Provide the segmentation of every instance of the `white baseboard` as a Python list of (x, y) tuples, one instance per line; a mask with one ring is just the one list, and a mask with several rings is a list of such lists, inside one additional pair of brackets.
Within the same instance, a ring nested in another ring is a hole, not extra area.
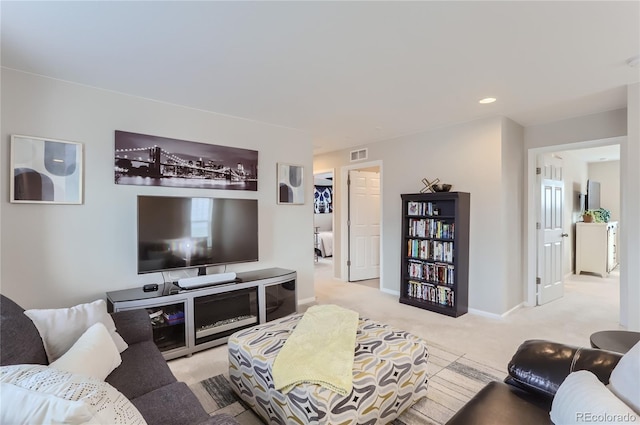
[(511, 309), (501, 314), (492, 313), (481, 310), (470, 308), (469, 307), (468, 312), (472, 314), (489, 318), (501, 320), (514, 311), (524, 306), (524, 303), (520, 303)]
[(503, 318), (510, 314), (516, 310), (521, 308), (524, 307), (525, 303), (523, 302), (515, 306), (511, 309), (501, 315)]
[(498, 314), (494, 313), (487, 312), (483, 310), (474, 309), (472, 308), (468, 308), (468, 313), (484, 317), (500, 320), (502, 319), (502, 316)]
[(389, 294), (394, 295), (399, 297), (400, 293), (399, 291), (392, 290), (384, 288), (380, 288), (380, 291)]
[(301, 299), (297, 301), (298, 305), (301, 305), (313, 303), (316, 301), (316, 296), (304, 299)]

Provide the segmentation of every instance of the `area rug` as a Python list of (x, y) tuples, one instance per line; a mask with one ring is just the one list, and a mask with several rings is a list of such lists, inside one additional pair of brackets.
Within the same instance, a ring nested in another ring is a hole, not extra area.
[[(464, 354), (452, 352), (432, 342), (427, 342), (429, 349), (429, 379), (427, 397), (420, 400), (390, 424), (395, 425), (422, 425), (427, 424), (440, 425), (445, 423), (471, 398), (487, 383), (496, 380), (503, 380), (506, 375), (506, 370), (499, 370), (468, 358)], [(222, 374), (204, 380), (190, 387), (205, 409), (210, 414), (227, 413), (233, 416), (243, 425), (263, 425), (262, 420), (249, 409), (234, 393), (226, 377)]]

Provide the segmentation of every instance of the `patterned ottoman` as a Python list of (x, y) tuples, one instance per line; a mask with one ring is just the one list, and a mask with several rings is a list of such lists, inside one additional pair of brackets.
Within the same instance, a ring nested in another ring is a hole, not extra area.
[(315, 384), (301, 384), (286, 394), (275, 390), (271, 374), (272, 366), (279, 351), (301, 318), (301, 313), (258, 326), (240, 331), (231, 336), (228, 341), (230, 382), (235, 392), (268, 424), (385, 424), (392, 421), (415, 402), (427, 394), (427, 368), (428, 352), (424, 341), (413, 335), (367, 319), (360, 318), (356, 340), (353, 377), (353, 390), (347, 397)]

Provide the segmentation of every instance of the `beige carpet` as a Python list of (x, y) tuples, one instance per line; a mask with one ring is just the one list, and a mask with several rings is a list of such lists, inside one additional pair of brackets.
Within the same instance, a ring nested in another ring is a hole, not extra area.
[[(504, 372), (468, 359), (462, 354), (453, 352), (432, 342), (426, 342), (429, 349), (428, 371), (429, 379), (427, 397), (417, 402), (391, 424), (396, 425), (443, 424), (487, 383), (494, 380), (502, 380), (506, 376)], [(226, 377), (221, 374), (203, 380), (189, 386), (198, 398), (207, 412), (211, 414), (223, 412), (233, 415), (243, 425), (263, 424), (258, 416), (248, 409), (246, 405), (236, 397)]]
[(588, 275), (572, 276), (565, 279), (565, 293), (563, 297), (539, 307), (522, 307), (502, 318), (469, 313), (458, 318), (453, 318), (425, 310), (400, 304), (397, 296), (362, 285), (340, 281), (333, 278), (333, 264), (329, 261), (320, 261), (316, 264), (315, 287), (317, 303), (324, 304), (332, 303), (358, 311), (361, 315), (408, 331), (428, 341), (432, 341), (455, 352), (464, 353), (466, 357), (498, 369), (504, 369), (518, 346), (526, 339), (546, 339), (581, 346), (589, 346), (589, 337), (593, 332), (610, 329), (623, 329), (619, 324), (619, 276), (616, 270), (607, 278)]
[[(448, 365), (458, 359), (493, 370), (490, 375), (506, 376), (507, 363), (519, 345), (526, 339), (546, 339), (571, 344), (588, 346), (590, 333), (607, 329), (622, 329), (618, 322), (619, 316), (619, 279), (617, 271), (607, 278), (592, 276), (572, 276), (565, 281), (565, 296), (544, 306), (520, 308), (503, 318), (490, 318), (470, 313), (458, 318), (452, 318), (417, 308), (399, 304), (398, 297), (364, 285), (346, 283), (333, 279), (333, 266), (331, 261), (321, 260), (316, 264), (315, 287), (317, 303), (324, 304), (332, 303), (353, 309), (370, 318), (410, 332), (430, 342), (431, 365), (436, 366), (436, 350), (441, 348), (443, 352), (453, 353)], [(191, 385), (218, 375), (228, 376), (227, 346), (221, 346), (168, 362), (173, 373), (179, 380)], [(438, 390), (438, 380), (450, 372), (441, 364), (442, 376), (434, 368), (429, 392), (435, 391), (427, 403), (437, 403), (428, 412), (438, 412), (438, 404), (453, 410), (462, 405), (462, 399), (450, 400), (445, 389)], [(243, 408), (237, 412), (244, 424), (259, 424), (252, 412)], [(465, 391), (465, 396), (478, 389), (477, 385), (471, 385)], [(418, 420), (412, 422), (407, 418), (408, 423), (425, 423)], [(301, 306), (300, 312), (304, 311), (308, 306)], [(414, 410), (420, 412), (420, 404)]]

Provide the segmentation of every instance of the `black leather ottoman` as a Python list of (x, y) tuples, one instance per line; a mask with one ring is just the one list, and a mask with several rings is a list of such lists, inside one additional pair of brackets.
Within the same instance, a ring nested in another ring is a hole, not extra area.
[(551, 401), (541, 397), (534, 397), (528, 392), (502, 382), (495, 381), (488, 384), (448, 421), (446, 425), (488, 425), (503, 424), (536, 425), (551, 424), (549, 413), (551, 407)]
[(572, 371), (589, 370), (604, 384), (608, 383), (611, 372), (623, 355), (603, 350), (573, 346), (542, 340), (529, 340), (521, 344), (509, 363), (508, 368), (509, 375), (504, 382), (495, 381), (488, 384), (468, 402), (445, 425), (539, 425), (552, 424), (549, 414), (555, 393), (564, 380)]

